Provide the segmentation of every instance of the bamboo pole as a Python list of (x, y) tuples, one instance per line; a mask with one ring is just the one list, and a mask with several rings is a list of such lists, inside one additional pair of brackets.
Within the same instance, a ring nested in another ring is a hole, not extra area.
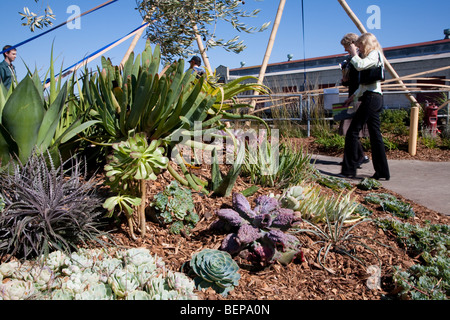
[[(439, 71), (444, 71), (450, 69), (450, 66), (445, 66), (447, 67), (443, 67), (426, 71), (414, 74), (413, 74), (399, 78), (399, 79), (408, 80), (413, 80), (408, 78), (411, 78), (416, 77), (427, 74), (441, 72)], [(398, 80), (396, 79), (388, 79), (383, 82), (386, 83), (396, 81)], [(443, 80), (447, 81), (447, 79), (440, 79), (438, 80)]]
[[(276, 17), (272, 30), (269, 40), (268, 44), (263, 61), (259, 74), (258, 80), (258, 84), (263, 84), (263, 82), (265, 75), (267, 67), (271, 54), (275, 40), (279, 25), (280, 25), (281, 20), (286, 0), (280, 0), (280, 1), (277, 12)], [(259, 95), (259, 91), (255, 91), (254, 93), (255, 95)]]
[[(280, 0), (275, 20), (266, 50), (261, 67), (258, 78), (258, 84), (263, 84), (264, 79), (267, 67), (271, 54), (275, 40), (276, 36), (281, 20), (286, 0)], [(253, 109), (256, 105), (256, 101), (257, 100), (253, 99), (250, 105)], [(254, 91), (253, 95), (259, 96), (259, 91), (255, 90)], [(245, 125), (250, 125), (247, 121)]]
[[(61, 77), (65, 77), (82, 67), (86, 65), (97, 58), (102, 55), (106, 52), (117, 46), (127, 40), (138, 32), (145, 27), (143, 26), (142, 25), (139, 29), (131, 33), (113, 44), (102, 50), (96, 54), (86, 60), (81, 62), (65, 72)], [(51, 83), (48, 83), (44, 85), (44, 89), (48, 87)]]
[(195, 24), (193, 27), (194, 30), (196, 34), (196, 39), (198, 47), (204, 63), (205, 67), (208, 71), (208, 72), (211, 76), (213, 73), (209, 60), (209, 58), (207, 55), (207, 53), (204, 47), (202, 39), (199, 33), (197, 25)]
[[(415, 98), (410, 92), (406, 94), (412, 104), (411, 111), (410, 131), (409, 144), (409, 152), (412, 156), (416, 156), (417, 146), (418, 124), (419, 113), (419, 109), (420, 105)], [(348, 5), (345, 0), (337, 0), (351, 19), (355, 24), (361, 33), (365, 33), (367, 32), (364, 26)], [(384, 56), (384, 60), (386, 68), (392, 76), (400, 85), (404, 91), (409, 91), (392, 66)]]
[[(131, 44), (122, 60), (120, 64), (120, 68), (122, 69), (129, 57), (132, 52), (133, 52), (145, 29), (146, 28), (141, 28), (135, 35)], [(145, 18), (142, 23), (143, 26), (146, 23)]]

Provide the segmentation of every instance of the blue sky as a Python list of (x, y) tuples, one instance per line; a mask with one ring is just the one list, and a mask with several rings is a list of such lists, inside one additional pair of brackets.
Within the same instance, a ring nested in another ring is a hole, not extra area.
[[(52, 44), (57, 68), (70, 66), (89, 54), (124, 36), (141, 24), (142, 20), (136, 8), (136, 0), (120, 0), (104, 8), (81, 18), (79, 29), (60, 28), (18, 48), (18, 57), (15, 63), (19, 80), (27, 74), (24, 62), (32, 69), (37, 68), (43, 77), (48, 69)], [(287, 54), (293, 54), (293, 60), (344, 53), (339, 41), (346, 32), (359, 32), (337, 0), (304, 0), (305, 29), (302, 28), (302, 0), (287, 0), (281, 22), (269, 63), (287, 61)], [(439, 0), (420, 1), (416, 0), (347, 0), (348, 4), (369, 30), (377, 36), (383, 47), (388, 47), (444, 39), (443, 29), (450, 29), (448, 14), (450, 10), (450, 2)], [(49, 3), (56, 15), (55, 25), (62, 23), (74, 13), (67, 10), (74, 4), (83, 12), (105, 2), (107, 0), (41, 0), (38, 5), (32, 0), (17, 0), (15, 1), (2, 1), (0, 16), (0, 24), (2, 31), (0, 47), (6, 44), (14, 45), (44, 31), (38, 30), (33, 33), (26, 27), (22, 26), (19, 13), (26, 6), (35, 11), (42, 10)], [(213, 68), (223, 65), (233, 68), (238, 68), (243, 60), (246, 66), (261, 65), (264, 56), (272, 27), (261, 33), (253, 34), (240, 33), (223, 24), (218, 24), (217, 33), (219, 38), (230, 39), (238, 34), (248, 48), (238, 55), (219, 48), (211, 49), (208, 54)], [(244, 8), (249, 11), (259, 7), (261, 11), (258, 18), (248, 18), (243, 21), (250, 26), (259, 26), (268, 21), (274, 22), (279, 3), (279, 0), (246, 0)], [(131, 38), (104, 55), (111, 58), (114, 64), (119, 64), (132, 41)], [(366, 11), (374, 4), (380, 9), (380, 29), (370, 29), (366, 22), (374, 13)], [(137, 54), (143, 50), (145, 40), (141, 39), (136, 48)], [(89, 68), (95, 69), (100, 62), (100, 58), (89, 64)]]

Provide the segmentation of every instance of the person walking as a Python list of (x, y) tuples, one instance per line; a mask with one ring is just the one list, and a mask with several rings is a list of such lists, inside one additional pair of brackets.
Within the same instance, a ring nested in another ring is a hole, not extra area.
[(201, 64), (201, 60), (200, 57), (196, 56), (194, 56), (187, 62), (190, 63), (190, 69), (194, 70), (191, 72), (196, 73), (197, 77), (198, 77), (202, 76), (205, 72), (201, 67), (200, 69)]
[(359, 134), (365, 123), (367, 123), (370, 139), (373, 165), (375, 172), (372, 178), (390, 180), (390, 173), (383, 140), (380, 128), (380, 116), (383, 106), (383, 97), (380, 80), (369, 82), (363, 81), (362, 72), (369, 69), (379, 67), (384, 68), (382, 56), (383, 51), (376, 37), (370, 33), (363, 33), (354, 44), (349, 45), (349, 52), (352, 57), (350, 62), (360, 73), (360, 84), (357, 90), (345, 101), (345, 105), (349, 105), (352, 102), (362, 101), (352, 120), (346, 134), (345, 141), (344, 156), (341, 171), (342, 176), (355, 178), (359, 159), (358, 147), (359, 141)]
[[(350, 63), (350, 59), (346, 58), (341, 65), (342, 73), (343, 78), (341, 82), (343, 86), (348, 87), (348, 97), (352, 96), (355, 93), (359, 86), (359, 71)], [(341, 39), (341, 45), (343, 46), (345, 51), (349, 53), (349, 49), (351, 44), (355, 44), (359, 37), (356, 33), (348, 33)], [(364, 150), (360, 141), (358, 147), (359, 157), (358, 164), (358, 168), (361, 168), (361, 165), (370, 162), (369, 158), (365, 155)], [(339, 128), (339, 134), (345, 136), (349, 126), (351, 122), (351, 119), (345, 119), (340, 121)], [(360, 137), (367, 137), (368, 135), (367, 125), (364, 125), (360, 133)], [(359, 102), (354, 104), (353, 109), (353, 113), (359, 107)]]
[(12, 63), (16, 58), (17, 53), (15, 48), (11, 49), (11, 45), (6, 45), (3, 49), (4, 60), (0, 65), (0, 83), (3, 83), (7, 90), (8, 89), (9, 89), (11, 85), (12, 81), (16, 81), (16, 73), (14, 65)]

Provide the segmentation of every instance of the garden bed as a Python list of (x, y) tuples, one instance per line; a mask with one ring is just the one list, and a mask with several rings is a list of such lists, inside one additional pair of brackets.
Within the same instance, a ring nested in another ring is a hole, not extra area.
[[(366, 222), (358, 225), (354, 233), (367, 236), (376, 241), (366, 242), (382, 260), (381, 281), (381, 288), (374, 290), (368, 287), (367, 282), (371, 275), (367, 272), (367, 266), (363, 266), (347, 256), (334, 252), (330, 252), (327, 259), (327, 266), (330, 271), (323, 269), (317, 262), (317, 254), (320, 247), (311, 237), (305, 234), (297, 235), (302, 243), (302, 250), (304, 254), (304, 261), (295, 260), (287, 266), (276, 264), (261, 270), (240, 269), (241, 278), (238, 286), (225, 298), (210, 289), (198, 293), (200, 299), (211, 300), (358, 300), (377, 300), (389, 298), (397, 298), (397, 289), (392, 277), (393, 267), (397, 266), (404, 270), (420, 262), (420, 256), (410, 256), (406, 249), (399, 246), (394, 235), (379, 228), (372, 222)], [(206, 248), (218, 249), (225, 234), (209, 231), (209, 227), (217, 218), (215, 213), (219, 208), (231, 206), (231, 196), (223, 198), (207, 198), (197, 193), (193, 193), (196, 210), (200, 217), (200, 221), (192, 232), (190, 236), (174, 235), (155, 223), (147, 222), (147, 232), (145, 238), (134, 241), (128, 236), (126, 223), (111, 233), (118, 245), (128, 247), (145, 247), (163, 259), (172, 270), (179, 270), (183, 264), (191, 259), (191, 255)], [(410, 204), (415, 212), (415, 216), (406, 220), (395, 217), (393, 218), (415, 224), (423, 225), (428, 221), (433, 224), (450, 224), (450, 218), (403, 198), (399, 195), (383, 188), (367, 191), (356, 189), (354, 195), (360, 203), (368, 193), (389, 193)], [(166, 173), (159, 176), (158, 180), (149, 184), (149, 200), (174, 179)], [(376, 205), (364, 204), (373, 211), (372, 219), (394, 216), (381, 210)], [(239, 192), (251, 186), (245, 178), (239, 177), (232, 192)], [(260, 188), (258, 192), (249, 198), (251, 204), (258, 195), (267, 195), (272, 192), (276, 194), (281, 192), (274, 188)], [(376, 258), (368, 250), (355, 249), (369, 261), (368, 265), (376, 265)], [(207, 177), (210, 169), (205, 167), (195, 170), (197, 175)], [(322, 192), (333, 193), (329, 188), (323, 188)], [(397, 157), (409, 158), (403, 152)]]

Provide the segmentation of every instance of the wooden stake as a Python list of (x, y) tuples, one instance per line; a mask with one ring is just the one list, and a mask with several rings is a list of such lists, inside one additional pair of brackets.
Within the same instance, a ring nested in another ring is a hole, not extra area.
[[(86, 65), (97, 58), (102, 55), (106, 52), (117, 46), (128, 39), (132, 36), (134, 35), (142, 29), (144, 29), (142, 25), (141, 28), (121, 39), (112, 45), (102, 50), (93, 56), (82, 62), (81, 62), (75, 66), (65, 72), (61, 77), (65, 77), (74, 72), (80, 68)], [(50, 82), (44, 85), (44, 89), (48, 87), (50, 84)]]
[[(265, 75), (267, 67), (271, 54), (275, 40), (278, 29), (282, 16), (286, 0), (280, 0), (280, 1), (274, 24), (272, 30), (269, 40), (265, 55), (263, 61), (260, 71), (258, 79), (258, 84), (263, 84), (263, 82)], [(254, 93), (255, 95), (259, 95), (259, 91), (255, 91)]]
[[(137, 43), (140, 39), (145, 29), (146, 28), (141, 28), (135, 35), (132, 42), (125, 55), (120, 64), (120, 68), (122, 69), (129, 57), (131, 53), (132, 52), (133, 52)], [(146, 23), (145, 18), (142, 23), (143, 24), (145, 24)]]
[(143, 239), (146, 233), (146, 220), (145, 213), (146, 201), (147, 195), (146, 180), (142, 179), (140, 182), (141, 199), (141, 203), (139, 207), (138, 212), (140, 227), (141, 236)]
[(198, 29), (197, 25), (194, 25), (193, 28), (196, 33), (196, 39), (199, 50), (202, 56), (202, 57), (205, 67), (208, 71), (211, 76), (213, 73), (209, 60), (209, 58), (207, 55), (207, 53), (204, 47), (202, 39), (198, 31)]
[[(410, 92), (406, 94), (412, 104), (410, 128), (409, 152), (412, 156), (416, 156), (417, 145), (418, 123), (418, 117), (414, 116), (419, 114), (419, 109), (420, 105), (415, 98)], [(337, 0), (351, 19), (355, 24), (361, 33), (365, 33), (367, 32), (364, 26), (348, 5), (345, 0)], [(404, 91), (409, 91), (392, 66), (384, 56), (385, 66), (394, 79), (398, 82)]]

